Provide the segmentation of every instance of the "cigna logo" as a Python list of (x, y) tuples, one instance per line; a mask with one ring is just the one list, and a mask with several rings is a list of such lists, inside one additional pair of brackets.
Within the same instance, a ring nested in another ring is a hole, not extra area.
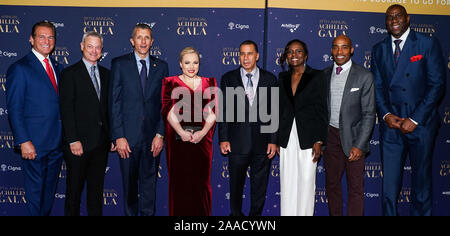
[(10, 58), (12, 57), (16, 57), (18, 56), (17, 52), (12, 52), (1, 50), (0, 51), (0, 57), (6, 57)]
[(228, 25), (228, 30), (249, 30), (250, 28), (250, 26), (248, 25), (242, 24), (231, 22), (229, 22)]
[(0, 165), (0, 171), (5, 172), (13, 172), (20, 171), (23, 169), (20, 167), (13, 166), (9, 165), (4, 164)]
[(386, 34), (388, 33), (387, 29), (377, 27), (373, 26), (372, 25), (369, 29), (370, 34)]

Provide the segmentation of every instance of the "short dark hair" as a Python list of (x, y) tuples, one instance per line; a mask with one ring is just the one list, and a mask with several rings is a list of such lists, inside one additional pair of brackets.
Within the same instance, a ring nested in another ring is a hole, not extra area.
[(400, 8), (407, 16), (408, 14), (406, 9), (403, 5), (397, 4), (393, 4), (395, 5), (392, 5), (389, 7), (388, 8), (386, 11), (386, 14), (390, 9), (395, 8)]
[(153, 34), (152, 29), (149, 24), (145, 23), (137, 23), (133, 28), (131, 37), (134, 37), (135, 34), (137, 29), (144, 29), (149, 30), (152, 37), (153, 39)]
[(244, 45), (253, 45), (257, 53), (259, 53), (258, 51), (258, 47), (256, 43), (254, 41), (250, 40), (246, 40), (242, 42), (239, 47), (240, 48)]
[(46, 27), (51, 28), (55, 37), (56, 37), (56, 29), (54, 25), (50, 22), (46, 20), (44, 20), (39, 22), (38, 22), (33, 25), (31, 33), (31, 36), (34, 37), (36, 33), (37, 28), (40, 27)]
[(298, 39), (294, 39), (290, 41), (286, 44), (283, 54), (280, 58), (280, 64), (284, 72), (284, 65), (287, 58), (287, 55), (289, 47), (294, 43), (298, 43), (303, 47), (305, 56), (308, 56), (309, 54), (309, 52), (306, 43)]

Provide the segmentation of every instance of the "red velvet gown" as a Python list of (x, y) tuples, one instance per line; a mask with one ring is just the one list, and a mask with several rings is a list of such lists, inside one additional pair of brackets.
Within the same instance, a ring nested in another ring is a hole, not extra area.
[[(195, 91), (190, 88), (177, 76), (164, 78), (162, 90), (162, 101), (163, 105), (162, 112), (163, 119), (165, 123), (165, 134), (166, 156), (169, 179), (169, 216), (209, 216), (211, 212), (212, 193), (211, 188), (211, 171), (213, 148), (212, 142), (215, 126), (215, 124), (198, 144), (176, 140), (176, 133), (167, 120), (167, 116), (170, 110), (174, 107), (175, 114), (185, 115), (186, 112), (190, 113), (191, 122), (181, 121), (180, 123), (183, 127), (188, 126), (199, 126), (203, 127), (205, 124), (205, 118), (202, 112), (209, 112), (207, 105), (216, 104), (216, 93), (212, 91), (217, 90), (217, 84), (215, 78), (208, 78), (202, 77), (202, 84), (197, 86)], [(172, 91), (177, 88), (181, 89), (191, 95), (191, 98), (186, 101), (190, 102), (190, 111), (185, 111), (187, 104), (183, 102), (183, 95), (176, 99), (171, 99)], [(201, 115), (201, 119), (194, 120), (194, 111)], [(204, 99), (204, 93), (211, 94), (211, 96), (205, 95), (211, 99)], [(216, 105), (211, 110), (216, 111)], [(195, 103), (194, 100), (203, 101)], [(194, 96), (200, 96), (195, 100)]]

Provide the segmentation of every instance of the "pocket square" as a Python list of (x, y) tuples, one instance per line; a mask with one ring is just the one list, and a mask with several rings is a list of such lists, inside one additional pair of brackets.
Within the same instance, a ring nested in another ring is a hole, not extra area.
[(361, 89), (359, 88), (351, 88), (350, 92), (360, 91), (359, 90)]
[(419, 54), (420, 55), (413, 56), (410, 58), (411, 62), (413, 62), (420, 61), (423, 57), (423, 56)]

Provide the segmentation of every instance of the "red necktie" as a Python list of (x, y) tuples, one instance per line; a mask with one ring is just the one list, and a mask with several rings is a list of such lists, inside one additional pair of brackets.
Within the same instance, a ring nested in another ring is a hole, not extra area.
[(51, 67), (47, 58), (46, 57), (43, 61), (45, 62), (46, 66), (46, 71), (50, 79), (57, 94), (58, 94), (58, 90), (56, 81), (52, 67)]

